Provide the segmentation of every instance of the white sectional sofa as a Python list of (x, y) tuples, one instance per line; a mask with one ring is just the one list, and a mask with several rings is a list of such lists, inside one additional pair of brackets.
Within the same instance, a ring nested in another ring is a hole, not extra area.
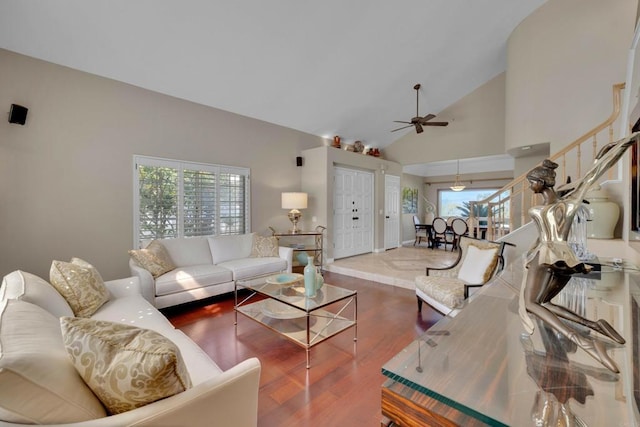
[[(0, 362), (14, 366), (0, 366), (0, 426), (36, 424), (64, 426), (106, 427), (117, 426), (204, 426), (256, 427), (257, 423), (258, 389), (261, 366), (256, 358), (248, 359), (225, 371), (221, 370), (198, 346), (179, 330), (175, 329), (167, 319), (141, 295), (137, 277), (105, 282), (110, 295), (108, 300), (90, 318), (118, 322), (156, 331), (173, 342), (179, 350), (193, 385), (184, 391), (135, 409), (114, 415), (107, 415), (99, 402), (88, 409), (86, 401), (97, 397), (84, 384), (66, 354), (60, 332), (60, 317), (73, 316), (73, 311), (53, 286), (39, 277), (20, 271), (15, 271), (5, 277), (0, 288), (0, 339), (6, 339), (0, 351)], [(43, 351), (35, 351), (39, 341), (47, 348)], [(86, 420), (88, 415), (101, 412), (101, 416)]]
[(249, 234), (167, 239), (160, 240), (176, 268), (156, 277), (143, 267), (131, 256), (129, 263), (131, 273), (139, 278), (143, 296), (157, 308), (163, 308), (230, 292), (234, 290), (234, 281), (270, 273), (291, 272), (293, 249), (286, 247), (278, 247), (278, 256), (252, 256), (252, 248), (255, 244), (256, 237), (254, 233)]

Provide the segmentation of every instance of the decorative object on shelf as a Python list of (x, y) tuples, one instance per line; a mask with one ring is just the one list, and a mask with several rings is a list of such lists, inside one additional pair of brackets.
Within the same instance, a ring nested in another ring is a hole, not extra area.
[(456, 176), (454, 184), (449, 188), (453, 191), (454, 191), (458, 192), (463, 190), (467, 187), (466, 186), (460, 182), (459, 165), (459, 158), (457, 161), (457, 169)]
[(364, 150), (364, 145), (361, 141), (357, 140), (354, 144), (354, 151), (357, 153), (362, 153)]
[(308, 261), (308, 259), (307, 259), (310, 255), (306, 252), (302, 251), (304, 252), (299, 252), (296, 254), (296, 258), (300, 265), (306, 265)]
[(349, 144), (345, 144), (345, 148), (344, 146), (345, 151), (352, 152), (356, 151), (355, 150), (355, 149), (354, 145)]
[(308, 198), (307, 193), (297, 192), (286, 192), (281, 194), (281, 205), (282, 209), (291, 209), (288, 216), (293, 225), (291, 232), (293, 233), (297, 233), (301, 230), (298, 229), (298, 222), (302, 215), (299, 209), (307, 209), (307, 204)]
[(305, 292), (305, 296), (310, 297), (314, 297), (316, 294), (316, 275), (317, 271), (313, 263), (313, 257), (309, 256), (307, 258), (307, 264), (304, 270), (304, 278)]
[(614, 230), (619, 218), (619, 206), (615, 203), (609, 200), (606, 192), (598, 185), (587, 192), (586, 199), (589, 203), (587, 207), (590, 215), (591, 221), (587, 222), (587, 237), (597, 239), (612, 239), (614, 235)]
[(370, 148), (367, 153), (367, 154), (372, 156), (375, 157), (380, 157), (381, 155), (381, 154), (378, 148)]
[(527, 252), (525, 260), (525, 271), (521, 288), (519, 304), (519, 314), (526, 332), (532, 334), (535, 329), (534, 316), (545, 322), (611, 371), (616, 373), (620, 372), (615, 362), (608, 354), (605, 346), (602, 341), (581, 333), (581, 329), (562, 320), (565, 319), (587, 327), (623, 345), (626, 341), (604, 318), (593, 322), (566, 308), (550, 302), (567, 284), (574, 274), (589, 273), (593, 268), (578, 259), (568, 244), (568, 236), (573, 222), (587, 192), (608, 169), (615, 165), (629, 147), (639, 139), (640, 133), (634, 133), (632, 136), (606, 145), (599, 151), (592, 166), (579, 181), (566, 188), (560, 196), (554, 189), (557, 164), (547, 159), (540, 165), (528, 172), (527, 179), (533, 192), (542, 195), (545, 205), (530, 207), (529, 212), (538, 231), (537, 244)]
[(340, 148), (341, 146), (341, 140), (340, 136), (334, 136), (333, 140), (333, 144), (332, 147), (336, 148)]

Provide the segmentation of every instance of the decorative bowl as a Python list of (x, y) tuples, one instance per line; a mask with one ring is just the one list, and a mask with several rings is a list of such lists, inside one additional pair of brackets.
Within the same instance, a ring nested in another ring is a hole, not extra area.
[(302, 274), (294, 273), (282, 273), (266, 278), (266, 282), (270, 284), (285, 285), (289, 285), (304, 280), (304, 276)]

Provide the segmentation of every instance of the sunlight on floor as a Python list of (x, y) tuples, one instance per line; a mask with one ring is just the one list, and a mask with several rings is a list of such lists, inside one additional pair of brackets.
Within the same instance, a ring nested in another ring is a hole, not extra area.
[(337, 273), (410, 289), (415, 289), (414, 282), (415, 276), (425, 274), (426, 267), (443, 267), (451, 264), (457, 259), (457, 252), (452, 252), (441, 249), (431, 249), (424, 247), (403, 246), (380, 253), (370, 253), (336, 260), (326, 266), (326, 270)]

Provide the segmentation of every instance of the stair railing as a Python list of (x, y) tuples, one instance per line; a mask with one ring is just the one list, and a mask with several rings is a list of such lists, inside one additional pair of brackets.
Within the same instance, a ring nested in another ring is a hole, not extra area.
[[(527, 171), (488, 197), (482, 200), (469, 202), (469, 223), (476, 225), (476, 212), (480, 212), (480, 207), (487, 206), (486, 239), (494, 240), (527, 223), (531, 220), (527, 213), (529, 207), (540, 203), (539, 196), (531, 191), (526, 177)], [(625, 83), (613, 84), (613, 110), (611, 114), (606, 120), (583, 135), (549, 158), (559, 165), (556, 171), (556, 188), (570, 179), (575, 181), (581, 178), (583, 172), (591, 166), (600, 148), (607, 143), (614, 141), (614, 133), (613, 126), (620, 114), (621, 100), (621, 92), (625, 87)], [(617, 164), (600, 180), (613, 179), (616, 175), (621, 165)]]

